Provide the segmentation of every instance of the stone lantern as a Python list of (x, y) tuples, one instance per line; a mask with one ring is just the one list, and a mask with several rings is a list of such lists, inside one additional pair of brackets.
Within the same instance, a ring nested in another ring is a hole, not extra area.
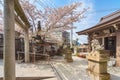
[(111, 74), (107, 73), (107, 62), (110, 58), (109, 57), (109, 51), (105, 50), (100, 47), (100, 45), (92, 45), (92, 47), (94, 51), (90, 52), (92, 53), (87, 54), (87, 56), (86, 56), (88, 60), (88, 67), (87, 71), (90, 76), (92, 79), (93, 80), (110, 80), (110, 75)]

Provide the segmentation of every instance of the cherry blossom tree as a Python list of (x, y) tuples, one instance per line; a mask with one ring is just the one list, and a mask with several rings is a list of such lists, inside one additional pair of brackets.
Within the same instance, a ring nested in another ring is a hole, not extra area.
[(26, 13), (26, 16), (28, 17), (29, 23), (30, 21), (32, 28), (33, 26), (36, 31), (37, 20), (40, 19), (41, 15), (41, 11), (36, 8), (37, 7), (28, 1), (30, 0), (20, 0), (22, 7), (23, 8), (25, 13)]
[(0, 31), (3, 31), (3, 11), (2, 10), (3, 2), (4, 1), (0, 0)]
[[(23, 8), (25, 13), (28, 18), (31, 25), (31, 27), (34, 31), (35, 32), (37, 28), (37, 24), (40, 19), (41, 23), (42, 29), (44, 31), (45, 35), (49, 35), (52, 32), (56, 31), (60, 31), (69, 30), (75, 28), (75, 27), (70, 24), (73, 24), (74, 22), (81, 21), (84, 17), (85, 19), (84, 13), (89, 9), (87, 8), (81, 8), (82, 4), (83, 3), (77, 2), (71, 4), (60, 7), (43, 7), (43, 9), (41, 9), (38, 7), (42, 5), (40, 4), (35, 5), (34, 3), (40, 3), (41, 0), (33, 0), (31, 3), (31, 0), (20, 0), (22, 7)], [(2, 12), (0, 9), (0, 15), (1, 19), (0, 20), (2, 19)], [(0, 0), (0, 4), (3, 5), (3, 4), (2, 0)], [(2, 21), (1, 20), (0, 25), (2, 25)], [(76, 11), (77, 10), (79, 11)]]
[[(29, 20), (34, 27), (36, 27), (37, 21), (38, 20), (42, 21), (41, 22), (42, 27), (43, 26), (46, 31), (48, 31), (56, 29), (60, 29), (64, 28), (62, 29), (66, 30), (70, 28), (70, 29), (74, 26), (70, 26), (71, 23), (79, 21), (83, 18), (84, 18), (84, 15), (83, 15), (88, 9), (89, 8), (84, 9), (80, 9), (82, 10), (78, 12), (73, 12), (83, 4), (79, 2), (77, 3), (75, 3), (61, 7), (55, 8), (45, 7), (43, 11), (39, 9), (37, 9), (37, 8), (32, 2), (31, 4), (29, 0), (21, 0), (21, 2), (22, 6), (25, 11), (26, 15), (27, 15)], [(34, 0), (36, 1), (38, 0)]]
[[(84, 8), (80, 7), (82, 6), (82, 3), (80, 2), (75, 2), (71, 4), (60, 7), (51, 7), (53, 8), (46, 6), (48, 7), (43, 7), (43, 9), (42, 9), (38, 7), (42, 5), (41, 4), (37, 4), (37, 5), (34, 3), (41, 3), (40, 1), (42, 0), (35, 0), (32, 2), (29, 0), (20, 0), (21, 2), (22, 7), (24, 10), (24, 11), (26, 14), (31, 24), (34, 31), (35, 32), (36, 32), (37, 24), (37, 23), (40, 19), (41, 22), (42, 30), (44, 33), (44, 35), (50, 35), (51, 37), (51, 38), (53, 37), (54, 40), (55, 38), (52, 36), (50, 34), (50, 33), (56, 31), (60, 31), (69, 30), (75, 28), (75, 27), (70, 24), (73, 24), (75, 22), (81, 21), (81, 20), (86, 17), (84, 16), (85, 12), (90, 8)], [(42, 7), (44, 5), (43, 3)]]

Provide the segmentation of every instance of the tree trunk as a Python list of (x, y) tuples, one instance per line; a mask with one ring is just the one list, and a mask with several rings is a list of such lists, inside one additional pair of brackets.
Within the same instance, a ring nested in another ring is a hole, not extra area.
[(4, 0), (4, 80), (15, 80), (15, 37), (14, 22), (14, 0)]

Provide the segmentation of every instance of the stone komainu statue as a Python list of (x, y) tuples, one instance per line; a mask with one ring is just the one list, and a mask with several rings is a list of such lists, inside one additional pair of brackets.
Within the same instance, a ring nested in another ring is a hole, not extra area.
[(100, 45), (99, 41), (97, 39), (93, 39), (91, 42), (92, 52), (100, 50), (103, 50), (104, 49), (103, 45)]

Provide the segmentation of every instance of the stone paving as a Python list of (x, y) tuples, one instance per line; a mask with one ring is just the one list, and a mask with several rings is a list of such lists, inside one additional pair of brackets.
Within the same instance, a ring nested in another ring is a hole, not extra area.
[[(65, 58), (56, 56), (52, 59), (50, 59), (52, 60), (48, 62), (44, 61), (40, 61), (36, 63), (29, 63), (31, 64), (22, 63), (18, 64), (17, 62), (16, 67), (16, 76), (19, 77), (26, 77), (24, 76), (29, 77), (55, 77), (53, 78), (43, 79), (46, 80), (92, 80), (88, 75), (86, 71), (86, 70), (88, 66), (87, 60), (85, 59), (74, 56), (73, 55), (73, 60), (75, 60), (71, 63), (67, 63), (64, 59)], [(111, 80), (120, 80), (120, 67), (112, 67), (111, 64), (108, 67), (108, 71), (111, 75)], [(3, 77), (3, 62), (4, 61), (0, 60), (0, 77)], [(54, 71), (52, 68), (55, 68)], [(112, 62), (113, 64), (113, 59)], [(111, 63), (110, 61), (109, 63)], [(52, 64), (52, 67), (51, 66)]]
[[(36, 79), (29, 79), (32, 80), (58, 80), (57, 77), (54, 72), (52, 68), (50, 67), (52, 66), (47, 63), (49, 62), (43, 61), (35, 63), (16, 63), (16, 77), (18, 77), (23, 78), (21, 77), (26, 78), (24, 77), (29, 78), (24, 80), (27, 80), (31, 77), (32, 78), (36, 77), (34, 78)], [(3, 77), (4, 72), (3, 69), (3, 60), (0, 60), (0, 78)], [(40, 79), (37, 79), (35, 78), (39, 78)]]
[(87, 64), (87, 60), (85, 59), (80, 58), (76, 57), (72, 58), (75, 60), (71, 63), (68, 63), (63, 60), (65, 59), (61, 59), (61, 61), (55, 62), (53, 64), (54, 66), (62, 77), (63, 79), (64, 80), (91, 80), (87, 73), (86, 72)]
[[(60, 57), (62, 58), (56, 58), (53, 62), (53, 64), (54, 66), (61, 76), (63, 80), (92, 80), (88, 75), (86, 71), (86, 70), (88, 66), (87, 67), (88, 64), (86, 59), (81, 58), (74, 56), (73, 55), (73, 60), (75, 60), (71, 63), (68, 63), (64, 61), (64, 58)], [(108, 72), (109, 72), (111, 76), (111, 80), (120, 80), (120, 67), (116, 67), (110, 66), (112, 61), (113, 64), (113, 60), (111, 61), (109, 61)]]

